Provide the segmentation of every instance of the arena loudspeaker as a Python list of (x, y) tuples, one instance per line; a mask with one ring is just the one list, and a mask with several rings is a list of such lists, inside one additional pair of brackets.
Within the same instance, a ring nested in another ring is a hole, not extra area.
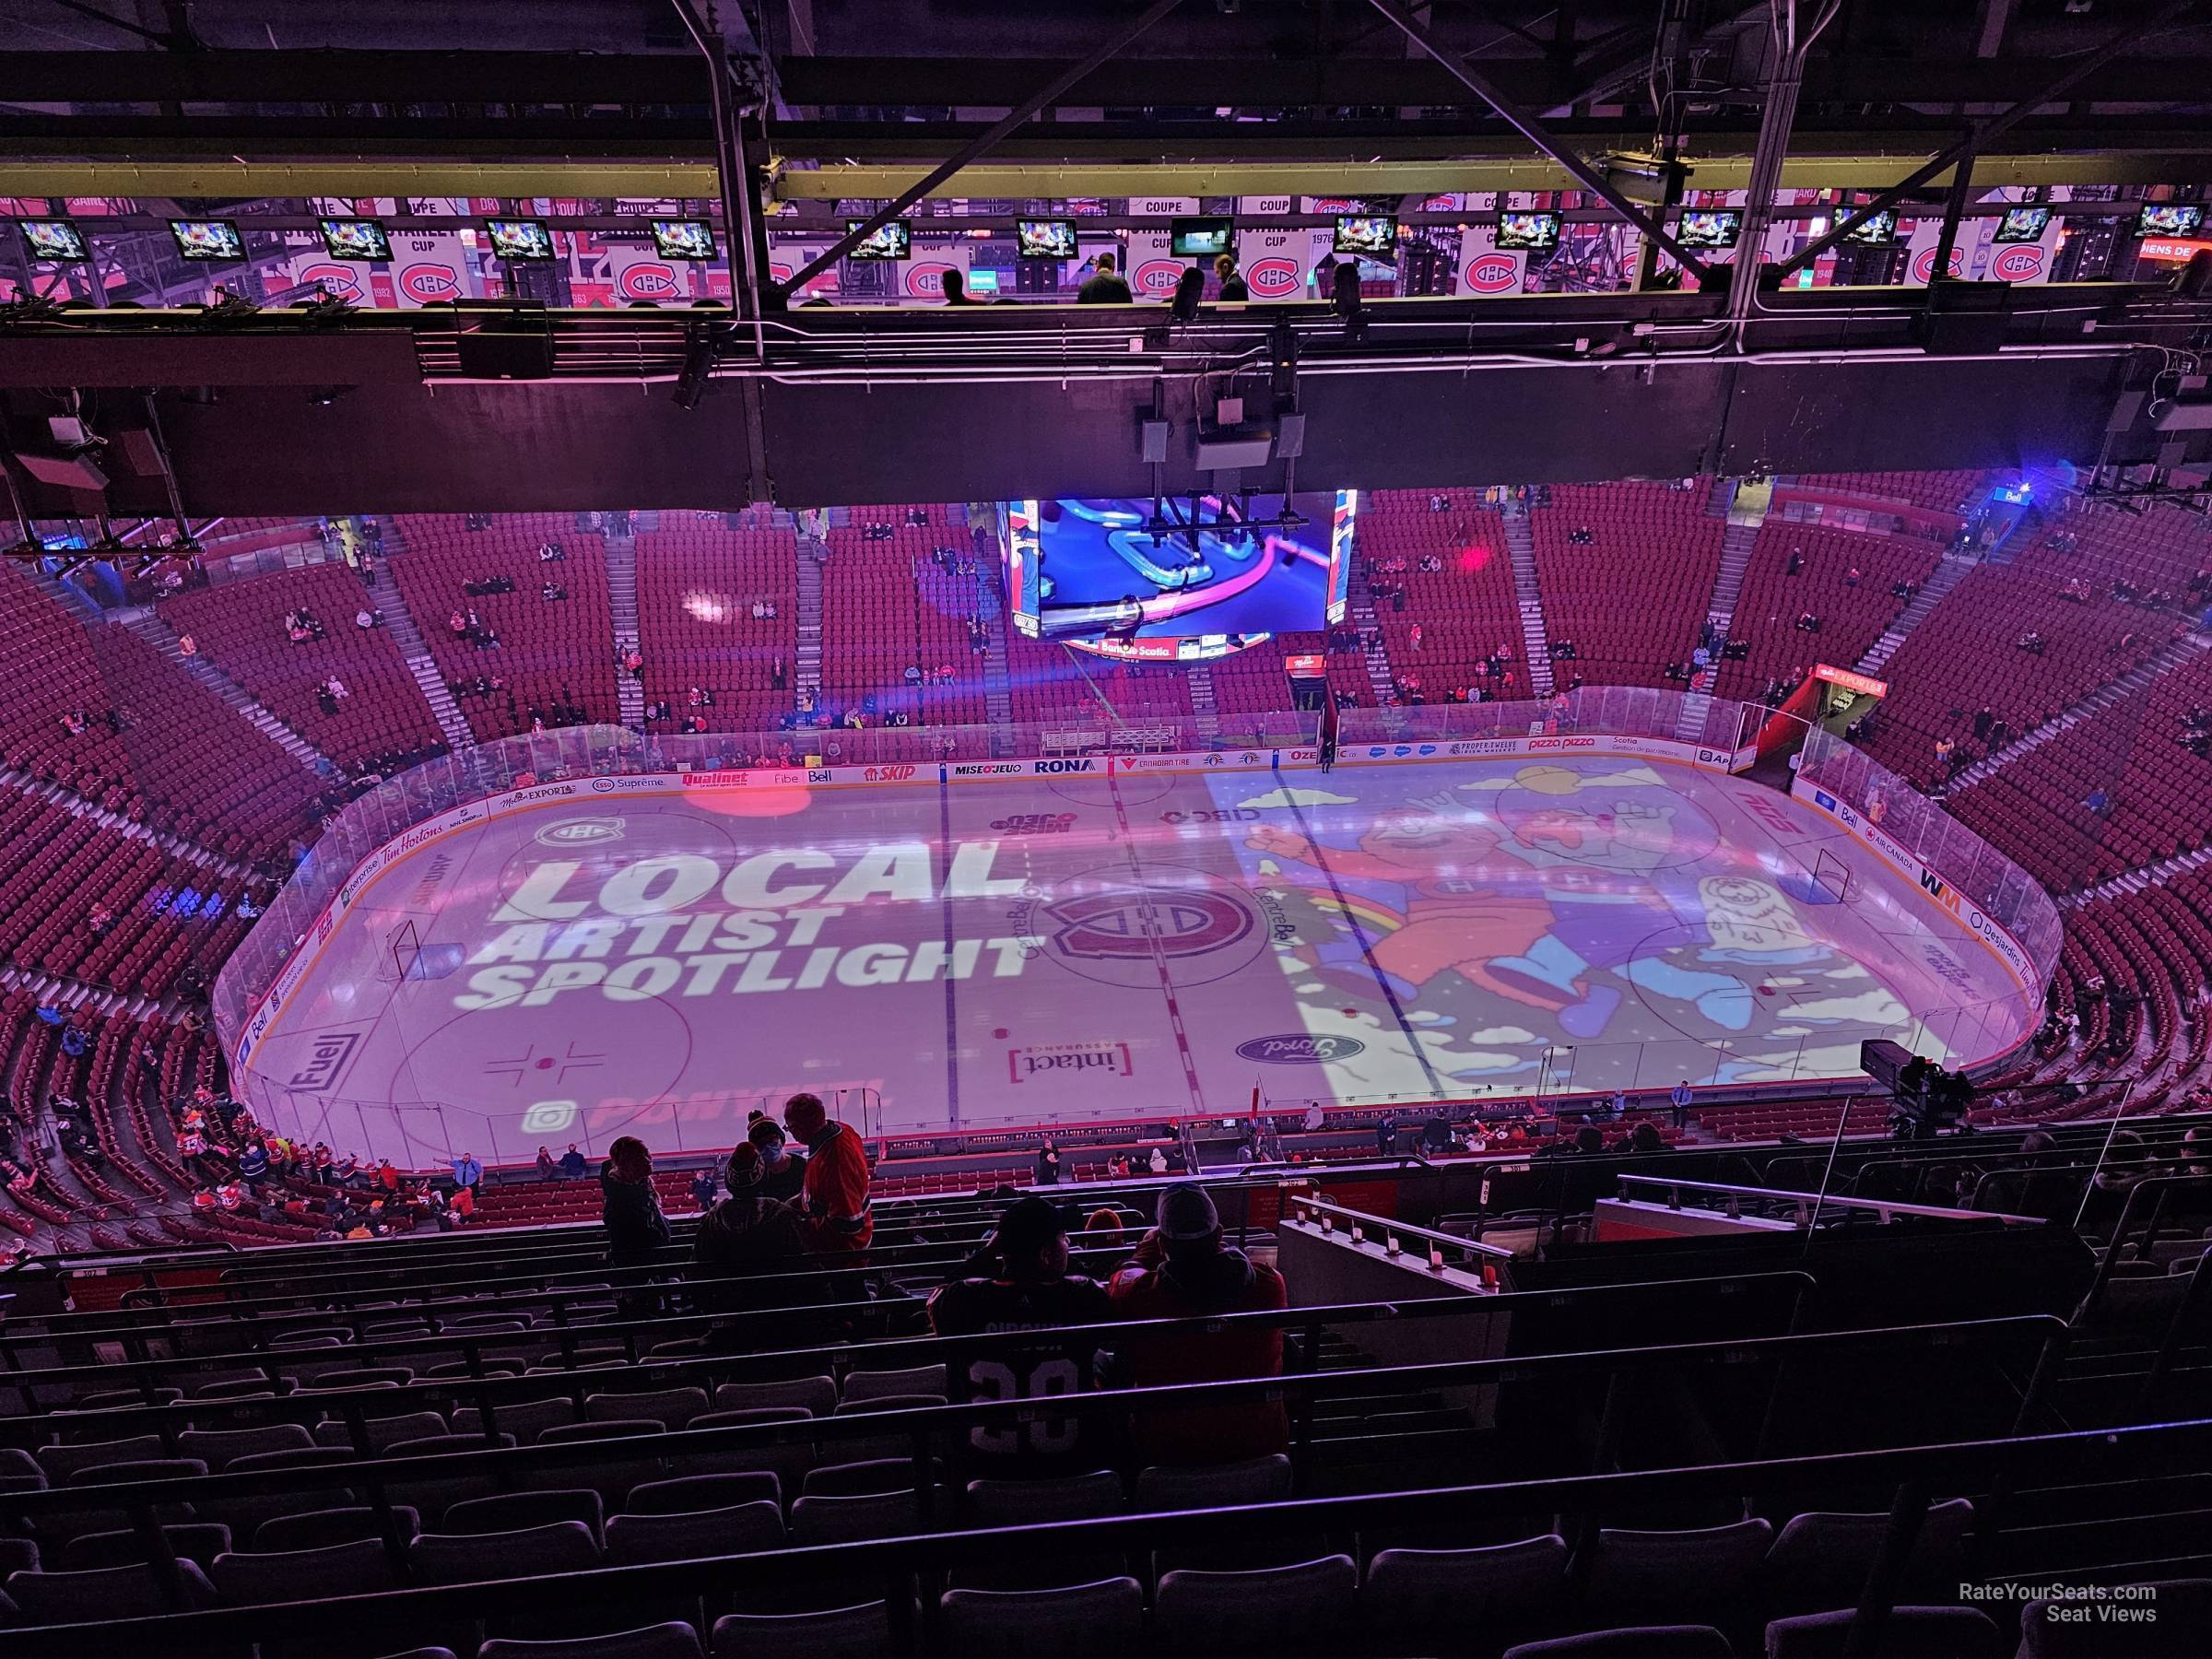
[(100, 491), (105, 489), (109, 480), (106, 473), (85, 455), (61, 456), (22, 453), (17, 457), (27, 472), (40, 483), (74, 490)]
[(1980, 355), (1996, 352), (2005, 343), (2011, 289), (2002, 282), (1974, 282), (1945, 278), (1929, 283), (1926, 308), (1911, 320), (1911, 334), (1915, 343), (1930, 355)]
[(458, 363), (464, 376), (476, 379), (513, 381), (550, 379), (554, 368), (549, 320), (540, 316), (488, 319), (458, 334), (456, 342)]

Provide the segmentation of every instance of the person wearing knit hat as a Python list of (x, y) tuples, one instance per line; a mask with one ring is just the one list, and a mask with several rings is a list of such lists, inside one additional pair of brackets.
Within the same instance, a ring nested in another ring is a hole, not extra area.
[[(1070, 1273), (1066, 1220), (1057, 1205), (1035, 1194), (1018, 1198), (1003, 1211), (986, 1251), (969, 1264), (964, 1276), (933, 1292), (927, 1309), (933, 1330), (942, 1337), (1021, 1331), (1039, 1333), (1037, 1344), (991, 1347), (960, 1364), (950, 1379), (956, 1402), (1037, 1398), (1093, 1388), (1096, 1334), (1053, 1340), (1054, 1328), (1104, 1324), (1115, 1316), (1105, 1289), (1086, 1276)], [(1061, 1418), (977, 1423), (969, 1429), (971, 1449), (998, 1469), (1032, 1478), (1050, 1474), (1085, 1473), (1102, 1465), (1101, 1423)]]
[(799, 1200), (804, 1188), (806, 1156), (791, 1152), (784, 1128), (762, 1112), (748, 1121), (747, 1138), (759, 1151), (763, 1161), (760, 1195), (788, 1202)]
[[(1287, 1306), (1287, 1287), (1278, 1272), (1226, 1245), (1216, 1205), (1203, 1187), (1181, 1182), (1162, 1191), (1156, 1213), (1157, 1223), (1108, 1288), (1116, 1316), (1128, 1320), (1186, 1319), (1244, 1312), (1279, 1311)], [(1163, 1464), (1218, 1463), (1267, 1455), (1288, 1449), (1288, 1420), (1281, 1403), (1253, 1398), (1216, 1405), (1139, 1412), (1132, 1421), (1132, 1438), (1146, 1461)], [(1138, 1387), (1278, 1375), (1284, 1359), (1281, 1330), (1238, 1324), (1215, 1329), (1133, 1335), (1123, 1347), (1127, 1385)]]
[(724, 1173), (729, 1194), (701, 1218), (694, 1234), (694, 1261), (701, 1282), (692, 1284), (693, 1299), (707, 1312), (762, 1305), (755, 1287), (712, 1283), (751, 1274), (784, 1272), (796, 1265), (806, 1248), (798, 1217), (790, 1206), (761, 1195), (764, 1163), (759, 1148), (747, 1140), (732, 1150)]

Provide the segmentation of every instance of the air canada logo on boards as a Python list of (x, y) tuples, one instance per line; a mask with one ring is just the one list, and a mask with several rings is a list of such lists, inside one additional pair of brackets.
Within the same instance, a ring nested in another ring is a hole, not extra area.
[(1297, 258), (1281, 255), (1268, 255), (1254, 261), (1246, 269), (1248, 291), (1256, 299), (1280, 299), (1299, 291), (1303, 286), (1303, 271)]
[(1113, 892), (1088, 894), (1046, 905), (1041, 914), (1053, 928), (1052, 943), (1062, 955), (1088, 959), (1144, 959), (1157, 951), (1167, 958), (1196, 957), (1233, 944), (1253, 933), (1253, 915), (1228, 895), (1202, 890), (1156, 891), (1146, 894)]
[(620, 840), (624, 838), (624, 820), (618, 818), (583, 818), (570, 819), (541, 829), (534, 839), (540, 844), (564, 848), (602, 843)]
[(2003, 248), (1994, 254), (1990, 265), (1991, 275), (2002, 281), (2016, 283), (2033, 280), (2041, 276), (2045, 266), (2046, 252), (2041, 245), (2021, 245)]
[(1355, 1038), (1327, 1034), (1288, 1034), (1253, 1039), (1239, 1045), (1236, 1052), (1240, 1057), (1258, 1063), (1284, 1065), (1324, 1065), (1352, 1058), (1363, 1053), (1366, 1045)]
[(653, 300), (670, 297), (680, 292), (680, 285), (675, 270), (665, 265), (645, 263), (629, 265), (622, 272), (618, 284), (619, 292), (627, 299)]
[(420, 303), (429, 304), (453, 298), (459, 292), (461, 285), (453, 266), (441, 264), (417, 264), (406, 267), (399, 273), (398, 285), (403, 293)]
[(1487, 253), (1478, 255), (1466, 265), (1463, 274), (1463, 284), (1469, 291), (1479, 294), (1500, 293), (1520, 286), (1523, 276), (1521, 263), (1505, 253)]

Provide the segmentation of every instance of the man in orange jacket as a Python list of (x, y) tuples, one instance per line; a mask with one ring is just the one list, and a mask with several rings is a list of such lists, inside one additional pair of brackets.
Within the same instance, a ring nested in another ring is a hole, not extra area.
[(784, 1106), (784, 1121), (792, 1135), (808, 1148), (800, 1199), (805, 1234), (810, 1251), (865, 1251), (872, 1238), (873, 1223), (869, 1193), (871, 1174), (858, 1134), (850, 1127), (830, 1120), (820, 1098), (804, 1092), (791, 1098)]

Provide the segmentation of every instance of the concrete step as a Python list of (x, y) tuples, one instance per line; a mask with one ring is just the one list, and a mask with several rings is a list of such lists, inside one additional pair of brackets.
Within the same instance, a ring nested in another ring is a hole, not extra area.
[(204, 656), (185, 657), (176, 633), (151, 607), (117, 615), (121, 624), (148, 642), (307, 768), (324, 777), (340, 777), (341, 770), (327, 757), (236, 684)]
[(430, 709), (450, 750), (457, 754), (475, 748), (476, 737), (444, 680), (390, 570), (391, 552), (406, 547), (404, 535), (394, 522), (385, 532), (387, 556), (373, 562), (370, 589), (371, 602)]
[(1514, 500), (1502, 509), (1501, 522), (1512, 567), (1532, 696), (1541, 699), (1552, 696), (1556, 686), (1531, 530), (1524, 506)]

